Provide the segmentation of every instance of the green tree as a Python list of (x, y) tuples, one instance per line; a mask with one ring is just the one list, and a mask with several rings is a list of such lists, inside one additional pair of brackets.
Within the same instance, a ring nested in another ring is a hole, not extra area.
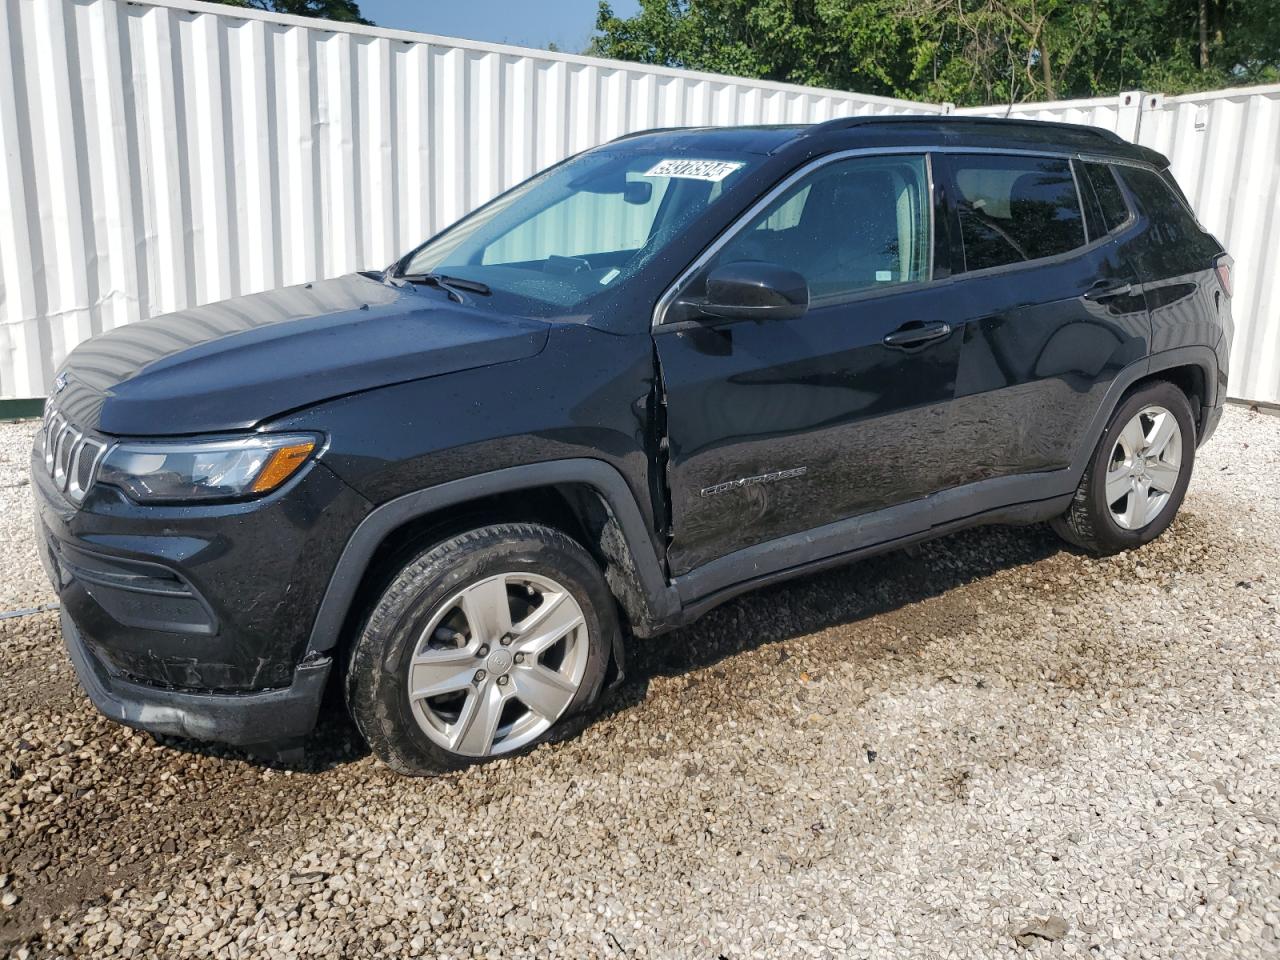
[(1123, 89), (1142, 88), (1172, 93), (1280, 79), (1280, 0), (642, 0), (637, 15), (618, 18), (607, 2), (601, 2), (591, 52), (608, 57), (908, 98), (983, 104), (1110, 94)]
[(319, 18), (351, 23), (368, 24), (372, 22), (362, 18), (357, 0), (214, 0), (233, 6), (252, 8), (276, 13)]
[(913, 53), (923, 38), (917, 25), (892, 13), (899, 0), (868, 0), (862, 3), (837, 3), (808, 0), (641, 0), (641, 11), (632, 18), (617, 18), (607, 2), (601, 2), (591, 52), (607, 57), (820, 86), (854, 86), (867, 92), (894, 92), (908, 84), (915, 71)]

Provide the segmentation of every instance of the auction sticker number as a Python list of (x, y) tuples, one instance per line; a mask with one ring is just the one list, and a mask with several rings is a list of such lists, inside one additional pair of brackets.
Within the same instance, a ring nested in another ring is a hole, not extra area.
[(647, 177), (661, 177), (680, 178), (719, 182), (743, 166), (742, 162), (695, 159), (681, 159), (672, 158), (661, 160), (643, 175)]

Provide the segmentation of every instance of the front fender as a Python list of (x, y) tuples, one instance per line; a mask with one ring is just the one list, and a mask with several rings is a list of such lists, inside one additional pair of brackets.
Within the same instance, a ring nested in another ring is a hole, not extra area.
[(638, 603), (643, 604), (643, 620), (649, 627), (648, 632), (673, 619), (680, 606), (674, 588), (667, 583), (656, 544), (622, 475), (605, 461), (588, 458), (572, 458), (506, 468), (450, 481), (403, 495), (376, 508), (355, 529), (342, 552), (315, 619), (308, 647), (308, 654), (321, 654), (335, 647), (357, 591), (377, 549), (393, 531), (422, 516), (497, 494), (570, 483), (587, 485), (601, 497), (626, 548)]

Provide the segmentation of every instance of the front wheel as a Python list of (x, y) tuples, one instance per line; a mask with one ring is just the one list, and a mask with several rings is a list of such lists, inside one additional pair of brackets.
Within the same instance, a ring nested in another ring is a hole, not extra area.
[(1068, 542), (1097, 554), (1110, 554), (1142, 545), (1158, 537), (1172, 522), (1185, 495), (1195, 458), (1195, 428), (1190, 405), (1183, 391), (1168, 382), (1157, 382), (1136, 391), (1118, 406), (1082, 478), (1068, 512), (1051, 522), (1054, 530)]
[(353, 648), (347, 671), (347, 702), (355, 722), (377, 757), (399, 772), (418, 775), (440, 773), (533, 746), (596, 700), (602, 686), (614, 634), (619, 629), (613, 599), (594, 560), (579, 544), (555, 529), (533, 524), (500, 524), (472, 531), (433, 546), (406, 566), (381, 596)]

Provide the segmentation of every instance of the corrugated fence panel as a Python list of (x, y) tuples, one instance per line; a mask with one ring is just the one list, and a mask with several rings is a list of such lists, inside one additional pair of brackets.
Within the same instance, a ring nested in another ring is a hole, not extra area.
[(1220, 239), (1235, 259), (1233, 313), (1237, 325), (1232, 349), (1230, 393), (1235, 397), (1280, 404), (1280, 86), (1172, 97), (1146, 96), (1138, 141), (1168, 156), (1174, 173), (1205, 226)]
[(960, 108), (953, 111), (954, 115), (971, 116), (1004, 117), (1093, 125), (1114, 131), (1131, 140), (1137, 135), (1142, 96), (1141, 91), (1128, 91), (1117, 96), (1042, 103), (1029, 103), (971, 108)]
[(409, 247), (510, 186), (572, 153), (632, 131), (659, 126), (812, 121), (863, 113), (940, 113), (941, 107), (361, 27), (333, 29), (316, 21), (178, 0), (0, 0), (0, 184), (10, 201), (0, 207), (0, 397), (44, 396), (53, 371), (73, 346), (90, 335), (136, 319), (250, 292), (387, 264)]
[[(660, 126), (817, 122), (839, 116), (946, 112), (944, 107), (355, 26), (343, 27), (189, 0), (0, 0), (0, 185), (8, 201), (0, 205), (0, 397), (44, 396), (65, 353), (88, 336), (146, 316), (385, 263), (499, 192), (566, 156), (628, 132)], [(1165, 152), (1207, 226), (1216, 231), (1237, 258), (1237, 334), (1231, 391), (1237, 397), (1280, 403), (1280, 112), (1280, 87), (1171, 98), (1131, 91), (1116, 97), (959, 110), (954, 113), (1070, 121), (1104, 126)], [(628, 222), (603, 225), (624, 240), (643, 230), (647, 210), (639, 204)]]

